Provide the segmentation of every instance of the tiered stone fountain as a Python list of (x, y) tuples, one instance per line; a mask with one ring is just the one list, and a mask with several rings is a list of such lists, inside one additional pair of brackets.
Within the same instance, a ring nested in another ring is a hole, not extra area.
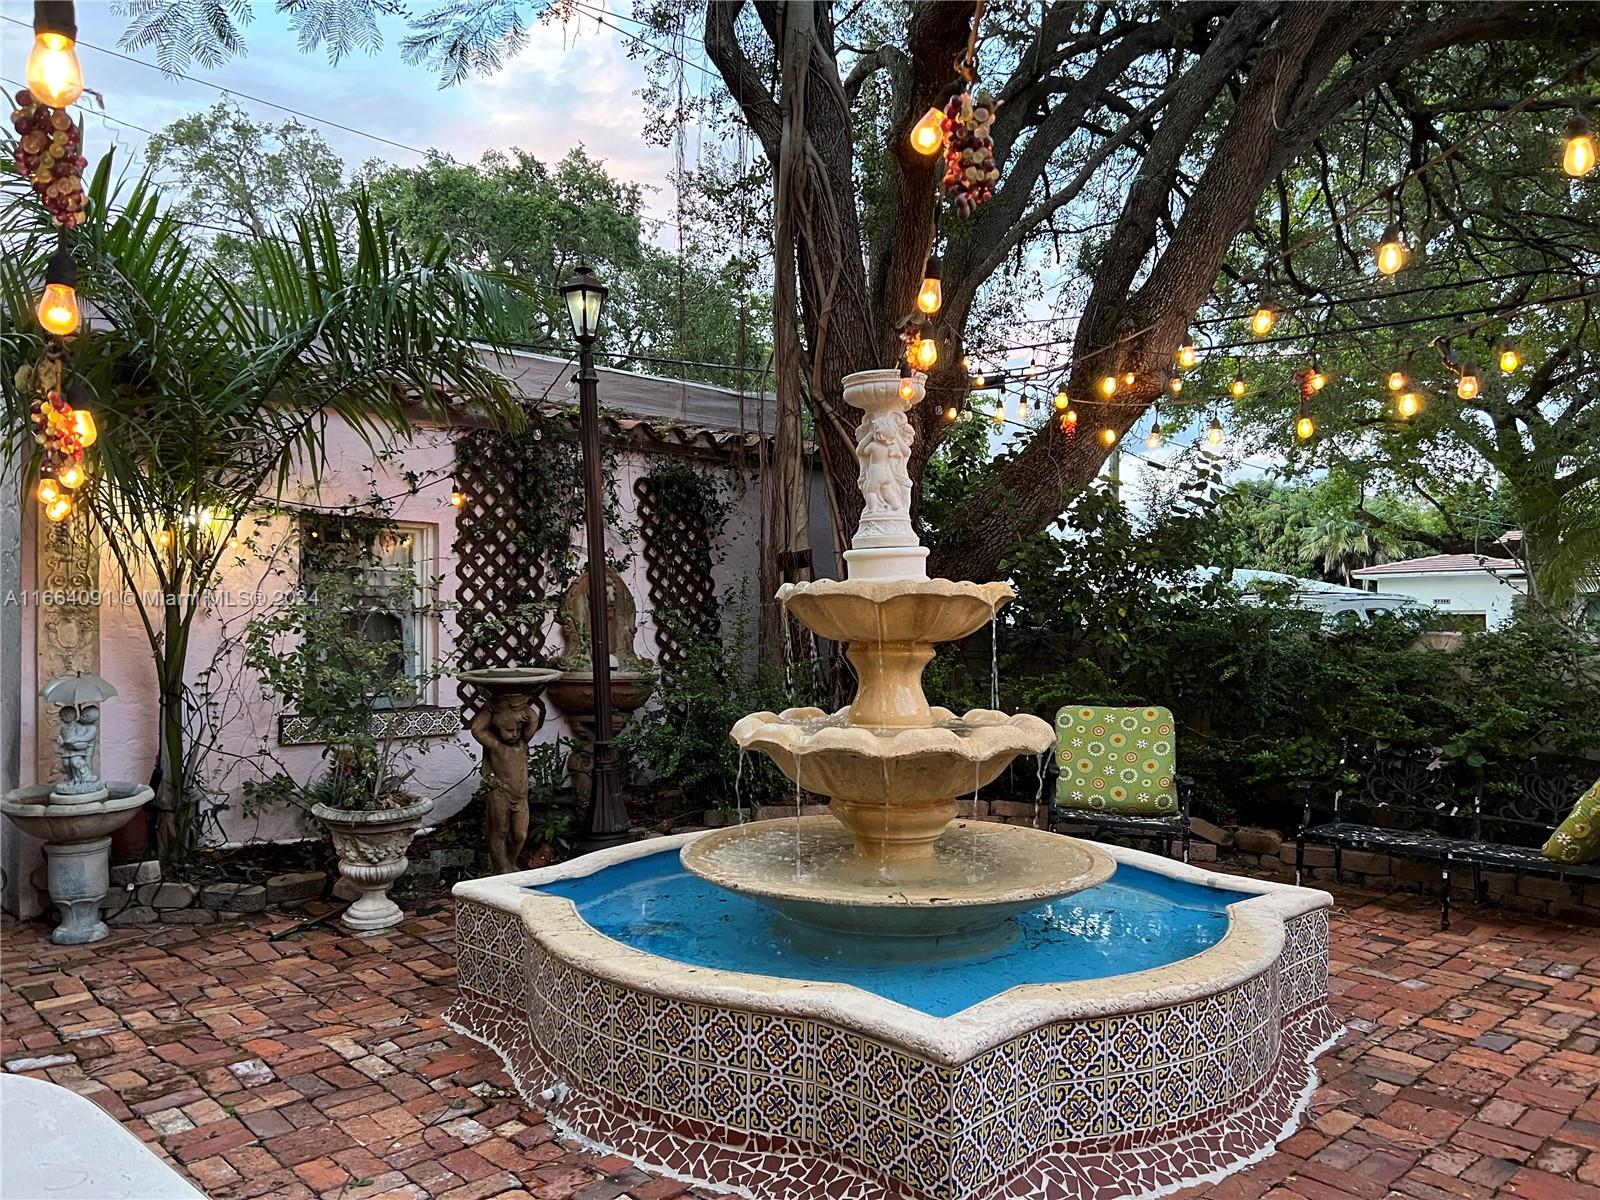
[(1075, 841), (1036, 829), (958, 820), (956, 797), (990, 781), (1015, 757), (1050, 750), (1056, 735), (1043, 720), (979, 709), (961, 716), (927, 705), (919, 680), (936, 644), (973, 634), (1012, 596), (1006, 585), (929, 580), (909, 522), (910, 400), (901, 399), (896, 371), (849, 376), (845, 397), (864, 412), (857, 438), (866, 511), (847, 557), (849, 579), (787, 586), (780, 597), (817, 634), (845, 643), (860, 680), (852, 705), (832, 715), (814, 708), (752, 714), (733, 727), (739, 745), (769, 755), (798, 787), (830, 796), (830, 814), (652, 839), (533, 871), (465, 882), (455, 888), (460, 995), (447, 1020), (498, 1050), (524, 1097), (583, 1139), (649, 1167), (764, 1200), (1117, 1200), (1167, 1194), (1253, 1162), (1294, 1129), (1316, 1085), (1310, 1062), (1334, 1032), (1327, 1003), (1327, 893), (1214, 874), (1139, 851)]
[(864, 512), (846, 557), (848, 578), (785, 585), (777, 595), (788, 611), (818, 635), (845, 645), (859, 682), (853, 703), (831, 715), (815, 707), (751, 714), (736, 724), (731, 734), (741, 747), (767, 754), (799, 788), (830, 797), (830, 816), (802, 819), (792, 830), (767, 823), (733, 827), (697, 840), (682, 851), (684, 866), (714, 883), (751, 896), (784, 916), (788, 936), (810, 943), (821, 929), (835, 945), (843, 932), (866, 957), (929, 958), (996, 948), (1016, 934), (1011, 915), (1106, 880), (1116, 867), (1111, 857), (1089, 844), (1017, 826), (957, 821), (957, 797), (991, 783), (1018, 755), (1047, 753), (1055, 741), (1052, 726), (1037, 717), (976, 708), (961, 716), (927, 704), (920, 679), (938, 644), (963, 639), (989, 623), (1014, 594), (1008, 584), (929, 579), (910, 517), (911, 485), (907, 468), (914, 433), (905, 412), (923, 399), (920, 375), (903, 398), (898, 371), (861, 372), (845, 379), (845, 401), (864, 412), (856, 437)]

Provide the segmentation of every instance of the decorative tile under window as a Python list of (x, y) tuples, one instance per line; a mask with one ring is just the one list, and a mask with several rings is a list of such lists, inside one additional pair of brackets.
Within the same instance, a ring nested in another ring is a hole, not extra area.
[[(384, 710), (372, 713), (369, 722), (370, 733), (379, 738), (409, 738), (454, 736), (463, 729), (459, 706), (417, 706), (412, 708)], [(292, 715), (279, 717), (278, 741), (280, 745), (320, 744), (320, 740), (312, 735), (310, 719)]]

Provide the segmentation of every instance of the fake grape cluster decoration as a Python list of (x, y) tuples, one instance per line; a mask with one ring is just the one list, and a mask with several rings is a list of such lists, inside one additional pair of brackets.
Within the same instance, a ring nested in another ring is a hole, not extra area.
[(943, 127), (946, 151), (946, 167), (943, 183), (944, 190), (951, 195), (957, 214), (963, 218), (970, 217), (977, 206), (992, 198), (999, 173), (994, 156), (992, 128), (998, 102), (986, 88), (974, 95), (970, 90), (965, 90), (950, 99), (946, 106)]
[(23, 366), (17, 373), (17, 385), (36, 393), (30, 409), (34, 440), (41, 448), (40, 475), (37, 494), (47, 519), (56, 523), (66, 520), (73, 512), (73, 492), (85, 482), (84, 450), (95, 438), (93, 421), (86, 410), (75, 409), (62, 395), (60, 362), (52, 357), (47, 357), (36, 364)]
[(82, 154), (82, 134), (67, 112), (37, 102), (29, 91), (16, 92), (12, 122), (19, 139), (14, 161), (18, 173), (26, 177), (57, 225), (71, 229), (82, 221), (85, 201), (81, 175), (88, 162)]

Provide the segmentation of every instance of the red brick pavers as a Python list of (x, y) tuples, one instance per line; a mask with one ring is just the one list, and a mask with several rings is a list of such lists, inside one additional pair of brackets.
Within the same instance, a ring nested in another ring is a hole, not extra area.
[[(173, 1161), (216, 1200), (251, 1197), (446, 1200), (665, 1200), (691, 1190), (565, 1143), (516, 1097), (493, 1054), (441, 1025), (455, 974), (449, 907), (381, 936), (362, 939), (322, 926), (274, 943), (267, 936), (292, 924), (288, 917), (208, 926), (121, 929), (95, 947), (53, 947), (44, 925), (4, 921), (0, 999), (5, 1067), (62, 1083), (88, 1096)], [(1463, 908), (1449, 934), (1436, 931), (1437, 909), (1428, 900), (1341, 891), (1332, 934), (1335, 1009), (1353, 1029), (1319, 1064), (1323, 1078), (1306, 1125), (1272, 1157), (1226, 1180), (1182, 1193), (1226, 1200), (1470, 1200), (1500, 1195), (1539, 1200), (1600, 1200), (1600, 932)]]

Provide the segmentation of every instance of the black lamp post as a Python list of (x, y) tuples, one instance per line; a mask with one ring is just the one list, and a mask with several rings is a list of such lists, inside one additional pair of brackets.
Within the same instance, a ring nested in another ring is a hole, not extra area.
[(597, 379), (592, 354), (608, 289), (585, 266), (579, 266), (560, 288), (579, 349), (580, 438), (583, 462), (587, 541), (590, 632), (595, 728), (589, 814), (578, 848), (585, 852), (626, 841), (630, 825), (617, 779), (610, 686), (610, 647), (607, 613), (607, 581), (603, 503), (604, 491), (598, 410)]

